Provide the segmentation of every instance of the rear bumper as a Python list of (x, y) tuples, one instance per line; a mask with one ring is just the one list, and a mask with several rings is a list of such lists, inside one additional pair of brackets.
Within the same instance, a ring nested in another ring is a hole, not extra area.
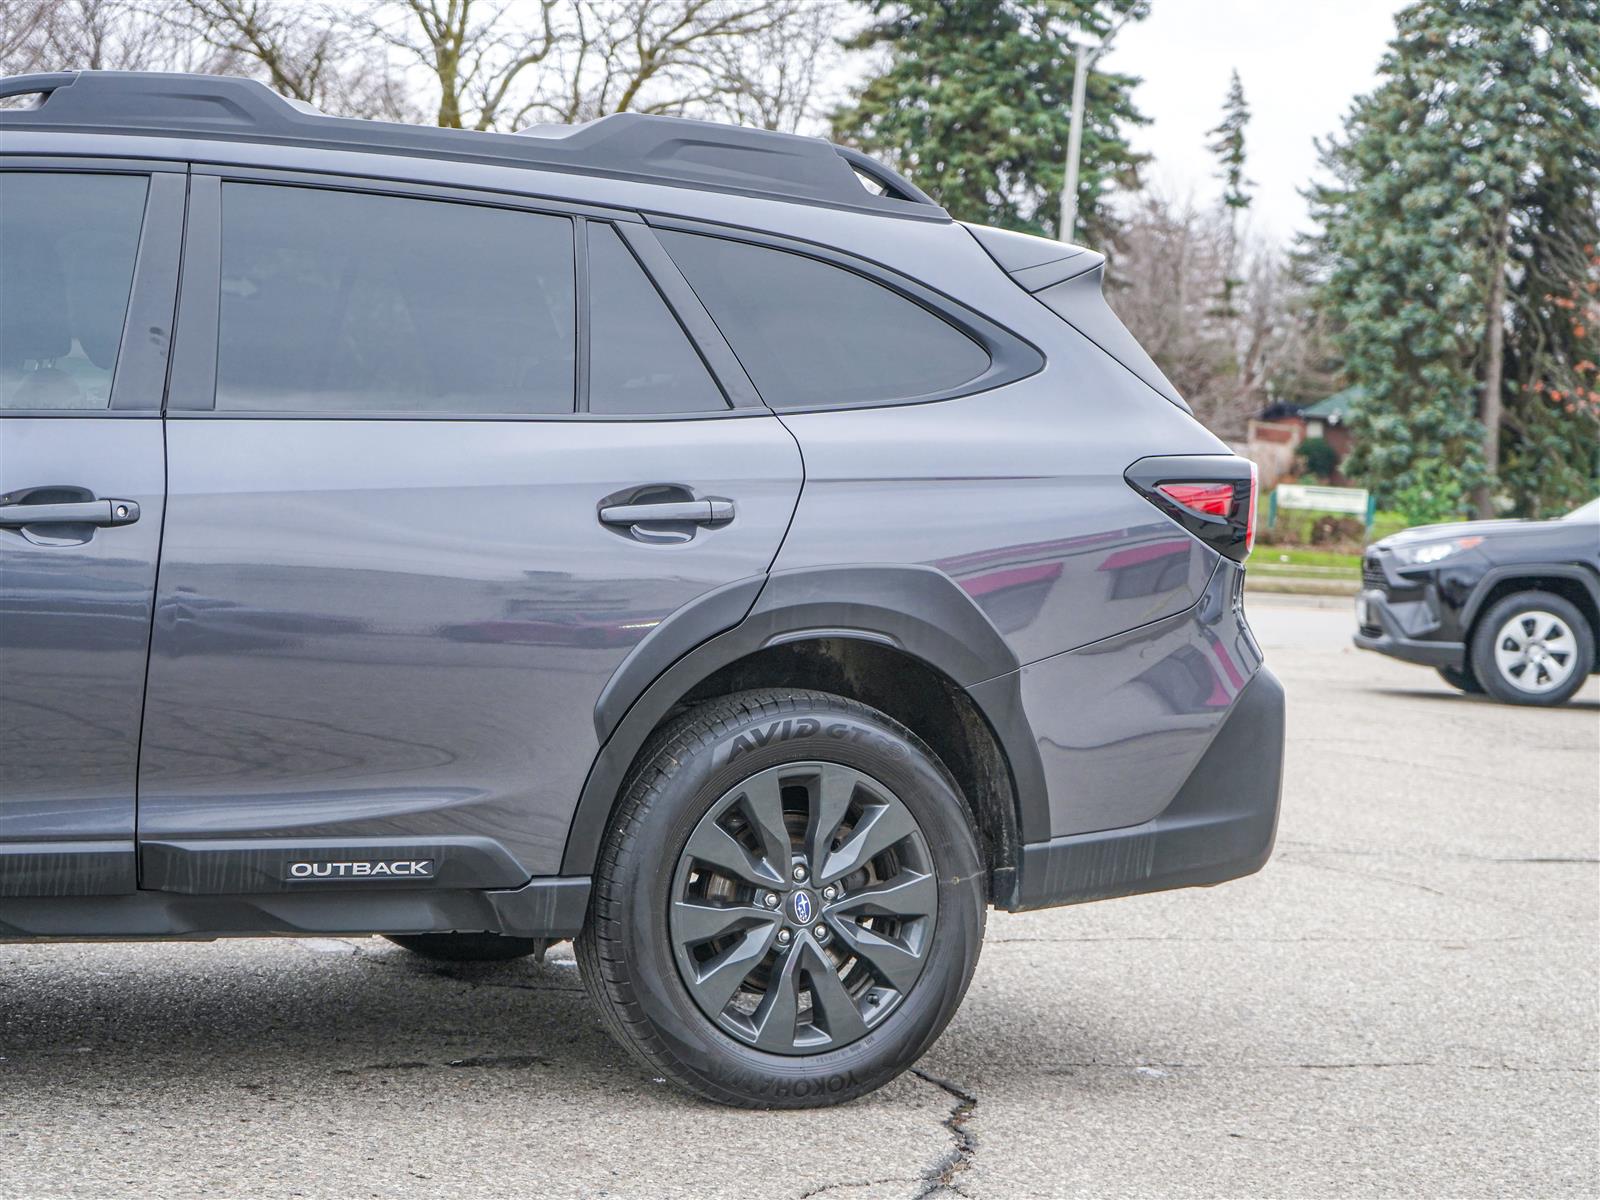
[[(1462, 668), (1466, 649), (1461, 642), (1407, 636), (1404, 623), (1384, 592), (1368, 589), (1357, 598), (1358, 628), (1352, 642), (1359, 648), (1378, 652), (1403, 661), (1436, 668), (1445, 667)], [(1423, 626), (1437, 628), (1439, 623), (1424, 600), (1408, 604), (1407, 609), (1423, 609), (1430, 619), (1422, 621)]]
[(1186, 887), (1211, 885), (1257, 872), (1269, 858), (1274, 843), (1279, 809), (1285, 729), (1284, 689), (1270, 671), (1261, 668), (1245, 685), (1219, 731), (1168, 807), (1151, 820), (1125, 828), (1064, 836), (1024, 846), (1010, 893), (998, 900), (1000, 908), (1017, 911)]

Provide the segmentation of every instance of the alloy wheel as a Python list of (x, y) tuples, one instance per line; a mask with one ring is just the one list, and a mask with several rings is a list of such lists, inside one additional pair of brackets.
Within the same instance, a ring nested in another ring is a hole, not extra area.
[(1496, 637), (1494, 654), (1497, 668), (1504, 679), (1519, 690), (1534, 694), (1543, 694), (1560, 688), (1576, 669), (1577, 641), (1564, 619), (1544, 610), (1530, 610), (1517, 613), (1504, 623)]
[(721, 1030), (744, 1043), (772, 1053), (799, 1055), (838, 1049), (866, 1035), (899, 1006), (920, 976), (933, 938), (939, 893), (925, 836), (907, 806), (883, 784), (861, 771), (837, 763), (801, 762), (764, 769), (726, 792), (699, 821), (680, 854), (672, 885), (669, 931), (680, 974), (695, 1003)]

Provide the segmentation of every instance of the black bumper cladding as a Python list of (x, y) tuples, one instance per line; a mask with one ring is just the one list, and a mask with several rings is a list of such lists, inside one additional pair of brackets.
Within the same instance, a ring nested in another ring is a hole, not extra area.
[(1280, 801), (1285, 723), (1284, 690), (1271, 671), (1261, 669), (1244, 688), (1214, 739), (1168, 808), (1148, 822), (1126, 828), (1068, 836), (1024, 846), (1013, 894), (1001, 900), (1001, 908), (1019, 911), (1185, 887), (1211, 885), (1257, 872), (1267, 862), (1274, 844)]
[[(1383, 591), (1370, 587), (1357, 597), (1357, 631), (1352, 640), (1356, 647), (1377, 652), (1403, 661), (1425, 666), (1462, 668), (1465, 658), (1465, 645), (1461, 642), (1408, 637), (1405, 633), (1402, 618), (1394, 611), (1392, 599)], [(1410, 602), (1407, 607), (1413, 610), (1426, 608), (1428, 602), (1425, 598)], [(1425, 614), (1428, 625), (1437, 629), (1438, 620), (1430, 608)]]

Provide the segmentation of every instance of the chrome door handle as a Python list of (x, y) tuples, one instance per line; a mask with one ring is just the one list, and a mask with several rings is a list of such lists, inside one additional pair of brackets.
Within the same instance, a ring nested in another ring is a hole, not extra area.
[(116, 499), (106, 499), (80, 502), (0, 505), (0, 528), (19, 528), (42, 525), (90, 525), (102, 527), (131, 524), (139, 519), (139, 507), (136, 502)]
[(605, 506), (599, 510), (599, 519), (606, 524), (627, 526), (663, 522), (689, 522), (699, 524), (711, 524), (731, 520), (734, 515), (734, 504), (727, 500), (697, 500)]

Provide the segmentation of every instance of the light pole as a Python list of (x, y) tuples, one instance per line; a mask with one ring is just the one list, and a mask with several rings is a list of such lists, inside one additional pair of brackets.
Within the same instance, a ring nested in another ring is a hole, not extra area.
[(1064, 187), (1061, 199), (1058, 240), (1069, 243), (1075, 235), (1078, 207), (1078, 188), (1087, 78), (1095, 63), (1110, 47), (1118, 31), (1130, 20), (1142, 17), (1147, 10), (1142, 5), (1134, 5), (1110, 27), (1097, 48), (1082, 43), (1076, 44), (1071, 114), (1065, 171)]
[(1100, 52), (1091, 53), (1088, 46), (1080, 44), (1075, 47), (1075, 60), (1070, 127), (1068, 141), (1064, 188), (1061, 199), (1058, 239), (1069, 243), (1074, 238), (1077, 215), (1081, 143), (1085, 104), (1087, 75)]

